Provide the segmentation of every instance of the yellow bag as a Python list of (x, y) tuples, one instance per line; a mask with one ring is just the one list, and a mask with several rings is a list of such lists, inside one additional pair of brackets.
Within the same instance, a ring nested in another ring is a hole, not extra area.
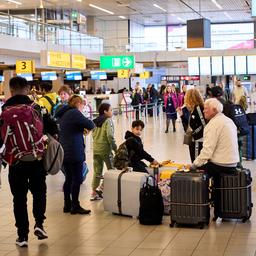
[(160, 180), (169, 179), (173, 176), (172, 175), (177, 171), (175, 170), (165, 170), (161, 172), (160, 175)]

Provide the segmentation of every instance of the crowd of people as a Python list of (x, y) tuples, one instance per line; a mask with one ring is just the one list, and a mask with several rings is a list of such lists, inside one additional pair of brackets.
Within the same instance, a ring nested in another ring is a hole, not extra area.
[[(63, 172), (66, 176), (63, 188), (64, 194), (64, 203), (63, 212), (74, 214), (88, 214), (92, 211), (82, 208), (79, 201), (80, 187), (83, 181), (83, 171), (85, 160), (85, 150), (84, 135), (92, 130), (93, 144), (93, 173), (91, 201), (103, 199), (103, 189), (101, 181), (104, 163), (109, 170), (114, 168), (113, 158), (118, 149), (115, 139), (112, 108), (110, 104), (105, 102), (100, 105), (98, 110), (99, 114), (96, 119), (90, 120), (83, 115), (84, 100), (78, 95), (74, 95), (68, 86), (63, 86), (59, 89), (58, 94), (54, 93), (50, 84), (44, 84), (40, 87), (43, 94), (41, 98), (36, 98), (34, 103), (28, 96), (31, 92), (27, 81), (20, 77), (10, 79), (10, 88), (12, 97), (8, 99), (3, 107), (3, 113), (13, 106), (25, 105), (34, 110), (33, 114), (41, 118), (43, 125), (43, 133), (52, 135), (59, 140), (64, 150)], [(159, 93), (151, 83), (145, 91), (136, 83), (132, 97), (132, 104), (135, 108), (146, 101), (155, 104), (161, 99), (164, 104), (164, 110), (166, 114), (166, 128), (164, 132), (168, 133), (170, 121), (172, 120), (173, 132), (176, 132), (176, 121), (179, 115), (182, 121), (184, 132), (190, 137), (189, 150), (192, 164), (190, 169), (201, 168), (205, 170), (218, 182), (218, 174), (223, 171), (228, 171), (240, 162), (239, 155), (239, 139), (241, 134), (239, 129), (228, 114), (231, 104), (225, 100), (223, 89), (218, 86), (208, 89), (206, 101), (196, 88), (187, 90), (185, 84), (178, 93), (174, 85), (168, 85), (161, 88)], [(18, 236), (16, 244), (23, 247), (28, 245), (29, 223), (27, 209), (27, 193), (29, 189), (33, 196), (33, 214), (35, 219), (34, 234), (40, 239), (47, 239), (47, 234), (43, 226), (46, 208), (46, 174), (43, 165), (43, 158), (35, 157), (31, 159), (14, 156), (17, 160), (11, 162), (9, 169), (9, 181), (13, 199), (14, 213)], [(133, 168), (133, 171), (142, 172), (147, 172), (145, 160), (154, 165), (159, 165), (158, 161), (145, 151), (140, 137), (145, 126), (136, 113), (136, 120), (132, 124), (131, 130), (126, 132), (124, 137), (128, 155), (128, 166)], [(246, 108), (243, 104), (243, 97), (247, 97), (246, 92), (238, 80), (234, 92), (234, 103)], [(1, 129), (1, 146), (12, 142), (5, 139), (10, 134), (3, 134)], [(2, 114), (1, 124), (7, 122)], [(19, 127), (22, 120), (17, 121)]]

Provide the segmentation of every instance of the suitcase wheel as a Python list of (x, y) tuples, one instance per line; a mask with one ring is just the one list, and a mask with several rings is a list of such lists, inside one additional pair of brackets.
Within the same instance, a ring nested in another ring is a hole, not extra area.
[(168, 225), (171, 227), (174, 227), (175, 223), (175, 222), (170, 221), (172, 222)]
[(214, 216), (212, 220), (215, 222), (217, 221), (218, 217), (216, 216)]
[(203, 229), (205, 224), (203, 223), (199, 223), (199, 228), (202, 229)]

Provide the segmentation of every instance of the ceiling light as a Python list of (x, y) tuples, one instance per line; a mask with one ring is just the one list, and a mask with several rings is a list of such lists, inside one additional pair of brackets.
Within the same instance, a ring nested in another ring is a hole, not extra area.
[(224, 12), (224, 15), (231, 20), (233, 20), (233, 18), (226, 12)]
[(223, 9), (221, 5), (219, 3), (218, 4), (216, 0), (211, 0), (216, 6), (217, 8), (222, 9)]
[(126, 17), (124, 16), (117, 16), (121, 19), (126, 19)]
[(77, 2), (82, 2), (82, 0), (77, 0)]
[(89, 6), (97, 9), (107, 13), (113, 15), (114, 13), (110, 11), (105, 9), (92, 4), (89, 4)]
[(22, 5), (22, 3), (14, 0), (7, 0), (8, 2), (13, 3), (18, 5)]
[(153, 4), (153, 6), (165, 12), (167, 12), (167, 10), (156, 4)]

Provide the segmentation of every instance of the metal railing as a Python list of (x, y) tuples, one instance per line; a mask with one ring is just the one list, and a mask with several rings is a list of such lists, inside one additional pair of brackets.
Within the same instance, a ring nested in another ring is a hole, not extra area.
[(49, 24), (18, 17), (13, 15), (9, 15), (5, 13), (0, 13), (0, 34), (7, 35), (19, 38), (45, 42), (48, 44), (54, 44), (58, 45), (67, 46), (73, 49), (77, 49), (82, 53), (83, 51), (98, 52), (103, 52), (103, 39), (101, 38), (92, 36), (69, 29), (64, 29), (56, 25), (51, 25)]

